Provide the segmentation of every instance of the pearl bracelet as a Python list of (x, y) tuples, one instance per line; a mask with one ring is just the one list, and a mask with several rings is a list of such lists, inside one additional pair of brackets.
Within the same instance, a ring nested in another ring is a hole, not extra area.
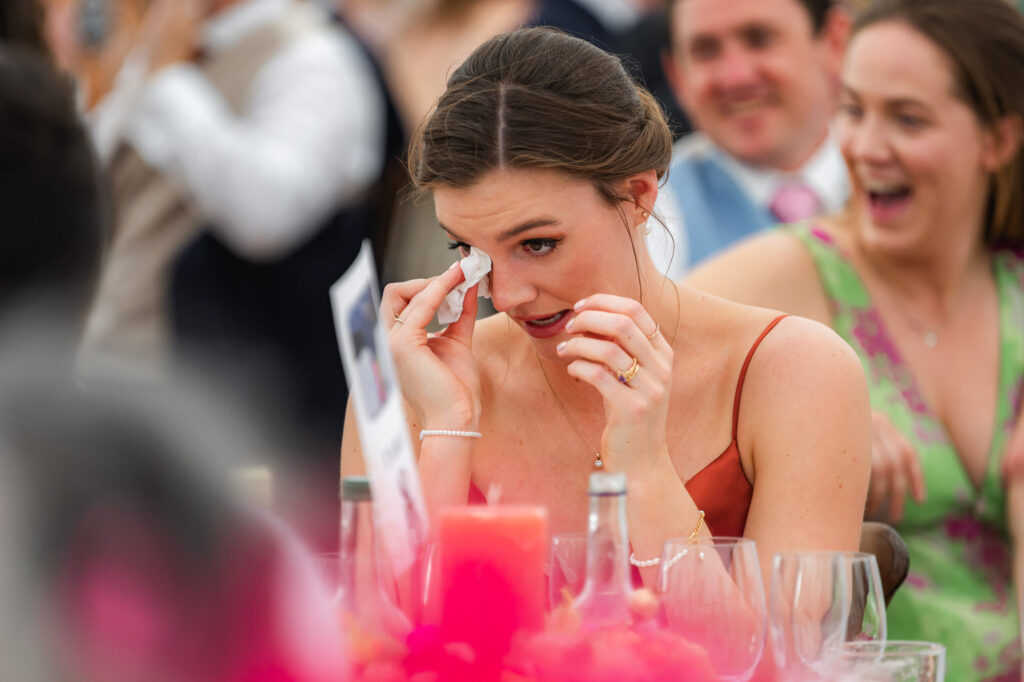
[[(629, 559), (630, 564), (639, 568), (645, 568), (657, 566), (662, 562), (659, 556), (648, 560), (640, 560), (636, 559), (634, 553), (631, 552)], [(699, 534), (704, 524), (705, 512), (702, 510), (698, 510), (698, 521), (696, 526), (689, 536), (688, 539), (691, 544), (697, 542), (699, 538)], [(680, 560), (689, 550), (685, 549), (667, 561), (667, 565), (669, 568)], [(702, 561), (705, 555), (701, 552), (699, 557)]]
[[(661, 559), (657, 557), (647, 560), (637, 560), (632, 552), (629, 558), (631, 564), (639, 568), (644, 568), (657, 566), (661, 563)], [(670, 568), (689, 552), (689, 549), (684, 549), (666, 562), (666, 567)], [(701, 549), (698, 556), (700, 560), (704, 561), (704, 553)]]
[(426, 436), (449, 436), (458, 437), (481, 438), (482, 436), (481, 432), (442, 429), (437, 429), (435, 430), (421, 430), (419, 436), (420, 441), (423, 441)]
[(645, 568), (659, 565), (661, 560), (657, 557), (647, 560), (639, 560), (635, 558), (635, 554), (631, 552), (629, 559), (631, 565), (640, 568)]

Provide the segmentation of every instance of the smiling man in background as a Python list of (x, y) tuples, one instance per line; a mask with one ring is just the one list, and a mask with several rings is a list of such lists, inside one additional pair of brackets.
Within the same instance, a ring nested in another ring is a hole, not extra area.
[(728, 245), (773, 223), (799, 220), (841, 208), (849, 192), (846, 168), (828, 128), (837, 104), (838, 75), (850, 23), (848, 12), (833, 0), (671, 0), (669, 8), (670, 53), (665, 56), (667, 75), (679, 100), (699, 132), (685, 137), (677, 144), (662, 210), (677, 218), (676, 253), (670, 273), (674, 275)]

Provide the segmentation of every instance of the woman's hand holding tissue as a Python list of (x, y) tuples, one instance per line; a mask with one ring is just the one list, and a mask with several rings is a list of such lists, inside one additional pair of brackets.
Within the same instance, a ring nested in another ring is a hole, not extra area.
[(477, 364), (472, 353), (472, 338), (477, 310), (477, 286), (469, 288), (461, 315), (438, 334), (429, 334), (426, 329), (447, 295), (465, 280), (464, 274), (457, 261), (447, 272), (436, 277), (391, 284), (385, 287), (381, 305), (381, 315), (389, 329), (389, 342), (403, 394), (425, 429), (450, 429), (475, 430), (479, 420), (480, 402), (480, 382)]

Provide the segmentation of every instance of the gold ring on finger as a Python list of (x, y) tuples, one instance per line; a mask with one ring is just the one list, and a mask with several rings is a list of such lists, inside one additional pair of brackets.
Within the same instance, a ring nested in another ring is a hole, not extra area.
[(652, 340), (657, 336), (660, 331), (660, 323), (656, 323), (656, 327), (654, 331), (650, 334), (646, 335), (647, 340)]
[(398, 313), (395, 313), (393, 317), (394, 321), (398, 323), (399, 324), (403, 324), (406, 322), (402, 319), (401, 319)]
[(633, 356), (632, 363), (629, 368), (623, 371), (618, 371), (616, 374), (619, 381), (625, 384), (627, 384), (635, 377), (639, 370), (639, 362), (637, 358)]

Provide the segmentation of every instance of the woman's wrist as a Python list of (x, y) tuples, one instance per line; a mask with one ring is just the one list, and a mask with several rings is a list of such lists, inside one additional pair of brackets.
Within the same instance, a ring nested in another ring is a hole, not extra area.
[(430, 431), (439, 430), (451, 430), (475, 432), (479, 430), (479, 418), (470, 411), (466, 410), (451, 410), (440, 413), (426, 416), (421, 420), (422, 429)]
[(473, 415), (461, 410), (451, 410), (429, 416), (421, 420), (421, 428), (419, 432), (420, 450), (422, 456), (425, 450), (432, 452), (439, 451), (447, 453), (458, 452), (470, 453), (482, 436), (479, 430), (479, 420)]
[(631, 518), (645, 526), (658, 525), (664, 520), (662, 516), (665, 510), (679, 504), (685, 507), (694, 504), (683, 482), (670, 460), (666, 460), (667, 466), (648, 466), (627, 474), (629, 490), (629, 505)]
[(639, 458), (630, 453), (624, 456), (615, 453), (609, 459), (616, 471), (620, 471), (626, 474), (629, 482), (630, 493), (646, 490), (663, 486), (667, 480), (679, 478), (666, 447), (663, 446), (654, 456)]

